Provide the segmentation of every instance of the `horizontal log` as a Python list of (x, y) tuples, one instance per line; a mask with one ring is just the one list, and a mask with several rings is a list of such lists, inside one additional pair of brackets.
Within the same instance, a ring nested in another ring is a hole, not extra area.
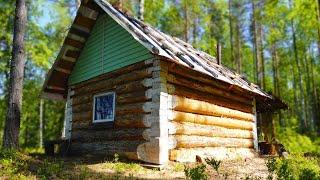
[(169, 134), (180, 135), (194, 135), (212, 137), (236, 138), (252, 139), (253, 137), (253, 132), (248, 130), (230, 129), (216, 126), (204, 125), (197, 124), (193, 123), (184, 122), (180, 123), (176, 122), (172, 122), (171, 121), (170, 126)]
[(75, 131), (80, 130), (78, 131), (85, 130), (83, 131), (92, 130), (96, 131), (103, 130), (111, 130), (109, 129), (114, 128), (114, 123), (112, 122), (106, 122), (94, 123), (91, 121), (79, 122), (79, 121), (77, 122), (73, 122), (72, 125), (72, 131)]
[[(112, 79), (116, 79), (137, 78), (133, 75), (140, 75), (140, 71), (145, 72), (141, 74), (145, 74), (146, 70), (150, 68), (152, 65), (153, 60), (147, 60), (145, 61), (139, 62), (125, 67), (108, 73), (104, 74), (101, 75), (89, 80), (81, 82), (71, 86), (72, 89), (82, 89), (82, 87), (84, 87), (96, 84), (103, 81), (104, 80)], [(149, 76), (150, 72), (149, 74), (147, 70), (147, 73)], [(131, 73), (131, 77), (130, 75)]]
[(75, 122), (91, 122), (92, 120), (92, 109), (91, 111), (83, 112), (79, 112), (77, 113), (73, 112), (72, 117), (72, 121)]
[(146, 141), (105, 141), (103, 142), (96, 142), (84, 143), (80, 142), (76, 143), (71, 143), (70, 148), (70, 154), (79, 154), (79, 155), (83, 154), (104, 155), (112, 155), (115, 153), (121, 154), (124, 153), (137, 152), (137, 148), (139, 145), (144, 143)]
[[(116, 91), (116, 104), (125, 104), (141, 102), (149, 101), (151, 99), (151, 95), (152, 94), (148, 93), (149, 89), (145, 90), (144, 88), (143, 90), (130, 92), (126, 93), (124, 92), (120, 94), (119, 95)], [(90, 104), (90, 106), (92, 106), (94, 94), (84, 94), (86, 95), (81, 95), (74, 97), (72, 102), (73, 108), (76, 108), (76, 106), (86, 104)], [(102, 91), (98, 93), (102, 93), (106, 91)]]
[(251, 98), (242, 97), (238, 95), (228, 92), (225, 90), (199, 82), (179, 75), (168, 74), (170, 75), (167, 75), (167, 81), (173, 84), (182, 86), (199, 91), (209, 94), (216, 95), (214, 96), (225, 98), (229, 101), (234, 101), (240, 103), (242, 103), (248, 105), (252, 105), (252, 103), (253, 99)]
[[(138, 95), (143, 93), (144, 92), (139, 93), (127, 94), (116, 96), (116, 111), (117, 109), (117, 108), (125, 105), (134, 104), (145, 103), (151, 100), (151, 98), (150, 98), (145, 95), (139, 96)], [(91, 111), (93, 110), (93, 95), (91, 96), (84, 96), (84, 98), (77, 98), (72, 102), (77, 102), (77, 104), (72, 103), (73, 113), (77, 113)], [(134, 98), (134, 94), (138, 96), (135, 97)], [(81, 99), (84, 99), (82, 102)]]
[[(75, 90), (75, 94), (72, 97), (84, 94), (96, 93), (102, 90), (114, 89), (118, 88), (117, 90), (119, 93), (124, 92), (130, 92), (130, 89), (138, 89), (133, 86), (136, 85), (140, 85), (144, 87), (149, 87), (152, 79), (147, 79), (153, 76), (151, 70), (146, 69), (135, 72), (133, 72), (126, 74), (124, 74), (116, 78), (104, 79), (100, 81), (90, 85), (82, 86), (79, 88), (72, 88)], [(129, 91), (125, 89), (125, 88), (129, 89)]]
[(117, 115), (116, 117), (115, 124), (115, 128), (143, 128), (150, 127), (152, 122), (151, 123), (150, 115), (148, 114), (125, 114), (123, 115)]
[(203, 148), (182, 148), (170, 150), (170, 153), (169, 158), (171, 161), (184, 162), (196, 162), (196, 157), (198, 156), (202, 158), (213, 158), (217, 160), (236, 160), (248, 158), (252, 158), (256, 156), (255, 153), (254, 149), (250, 148), (235, 148), (215, 147), (207, 147)]
[(152, 87), (153, 79), (144, 79), (142, 80), (134, 81), (126, 83), (121, 85), (117, 85), (115, 89), (116, 93), (119, 94), (128, 93), (133, 92), (146, 90), (148, 88)]
[[(154, 104), (151, 102), (144, 102), (142, 103), (136, 103), (128, 104), (116, 105), (115, 112), (115, 117), (128, 114), (141, 114), (150, 113)], [(94, 107), (85, 105), (83, 109), (74, 109), (73, 107), (73, 112), (72, 117), (74, 122), (92, 121), (93, 108)]]
[(74, 97), (72, 100), (72, 106), (74, 107), (78, 105), (90, 103), (92, 103), (93, 99), (93, 95), (89, 94), (90, 95), (85, 95)]
[(179, 122), (189, 122), (199, 124), (208, 125), (219, 126), (227, 128), (240, 129), (250, 130), (250, 132), (253, 128), (254, 123), (246, 121), (229, 118), (211, 116), (196, 114), (184, 112), (174, 111), (172, 111), (169, 115), (169, 120), (171, 120)]
[(144, 90), (145, 91), (137, 91), (129, 93), (124, 94), (120, 94), (116, 96), (116, 100), (117, 104), (125, 104), (132, 103), (145, 102), (151, 100), (151, 95), (147, 94), (148, 93)]
[(206, 93), (193, 89), (192, 89), (178, 85), (175, 85), (168, 83), (167, 86), (168, 93), (174, 95), (180, 96), (207, 102), (215, 104), (221, 106), (233, 109), (238, 110), (249, 113), (252, 113), (252, 105), (245, 104), (236, 102), (237, 101), (232, 101), (225, 98)]
[(228, 83), (215, 79), (215, 78), (203, 73), (192, 70), (190, 68), (184, 67), (184, 66), (171, 63), (171, 66), (169, 63), (168, 68), (169, 66), (168, 71), (171, 73), (180, 75), (186, 78), (191, 79), (205, 83), (209, 85), (211, 85), (234, 93), (247, 98), (251, 98), (253, 97), (253, 93), (243, 89), (237, 86), (228, 84)]
[(65, 54), (66, 57), (69, 57), (77, 59), (79, 57), (80, 53), (80, 51), (68, 50), (67, 50)]
[(253, 140), (251, 139), (228, 138), (199, 136), (189, 135), (191, 136), (185, 135), (170, 135), (170, 139), (173, 139), (176, 143), (176, 148), (187, 148), (206, 147), (238, 147), (249, 148), (253, 148)]
[(95, 23), (97, 21), (90, 18), (83, 16), (79, 14), (76, 18), (75, 17), (74, 23), (80, 26), (87, 27), (85, 28), (91, 29)]
[(65, 44), (75, 47), (79, 49), (82, 49), (84, 45), (84, 43), (80, 41), (72, 39), (68, 37), (65, 39), (64, 45)]
[(116, 115), (124, 115), (130, 113), (136, 114), (143, 113), (151, 113), (152, 107), (155, 106), (152, 102), (146, 102), (142, 103), (136, 103), (130, 104), (118, 105), (116, 109)]
[(200, 114), (216, 116), (226, 117), (239, 119), (247, 121), (252, 121), (255, 119), (254, 118), (253, 114), (247, 113), (232, 109), (223, 107), (210, 103), (193, 99), (182, 97), (176, 96), (172, 96), (172, 109), (180, 111), (189, 112)]
[(92, 101), (87, 103), (88, 104), (84, 104), (72, 105), (72, 110), (73, 114), (84, 112), (92, 111), (93, 107), (93, 98)]
[(143, 140), (142, 134), (144, 130), (145, 129), (136, 129), (138, 128), (132, 129), (115, 129), (111, 128), (113, 129), (101, 130), (94, 130), (86, 129), (78, 130), (74, 130), (73, 129), (71, 138), (72, 142), (100, 142), (114, 140)]
[(70, 34), (74, 34), (81, 37), (88, 38), (90, 35), (91, 34), (87, 32), (80, 29), (76, 28), (73, 26), (72, 26), (69, 31)]

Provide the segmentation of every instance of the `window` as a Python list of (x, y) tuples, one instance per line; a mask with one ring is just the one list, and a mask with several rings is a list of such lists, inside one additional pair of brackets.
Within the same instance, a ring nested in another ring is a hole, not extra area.
[(115, 93), (113, 92), (109, 92), (107, 93), (99, 94), (94, 96), (93, 116), (93, 122), (105, 122), (114, 121), (115, 111)]

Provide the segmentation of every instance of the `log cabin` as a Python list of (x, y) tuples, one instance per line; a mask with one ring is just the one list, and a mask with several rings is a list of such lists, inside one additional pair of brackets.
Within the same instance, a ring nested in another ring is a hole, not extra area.
[(218, 159), (229, 159), (254, 156), (258, 148), (257, 127), (257, 113), (269, 112), (286, 107), (284, 103), (263, 91), (256, 85), (250, 82), (243, 76), (218, 63), (215, 58), (206, 53), (194, 48), (189, 44), (177, 38), (166, 34), (137, 19), (122, 12), (103, 0), (83, 0), (57, 57), (45, 80), (42, 91), (42, 97), (66, 101), (64, 128), (62, 138), (70, 142), (69, 153), (76, 154), (110, 155), (117, 153), (144, 162), (162, 165), (170, 161), (189, 162), (195, 162), (196, 156), (205, 157), (214, 157)]

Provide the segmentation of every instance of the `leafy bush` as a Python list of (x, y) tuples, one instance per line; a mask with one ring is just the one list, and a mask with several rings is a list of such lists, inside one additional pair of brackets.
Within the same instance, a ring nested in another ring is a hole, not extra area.
[(274, 171), (276, 170), (276, 160), (275, 158), (271, 158), (267, 160), (266, 165), (268, 169), (269, 174), (267, 178), (268, 179), (272, 180), (273, 178)]
[(2, 149), (1, 151), (0, 149), (0, 164), (1, 166), (0, 171), (0, 175), (4, 175), (5, 174), (9, 175), (11, 174), (15, 174), (21, 171), (26, 169), (26, 164), (23, 159), (23, 155), (20, 153), (16, 151), (10, 150), (6, 150)]
[(318, 143), (320, 142), (320, 140), (319, 138), (313, 141), (311, 138), (305, 135), (302, 135), (298, 133), (294, 130), (289, 128), (285, 128), (277, 133), (277, 137), (279, 140), (285, 147), (290, 153), (296, 153), (315, 152), (319, 152), (320, 154), (320, 147)]
[(215, 158), (206, 158), (205, 160), (207, 164), (211, 166), (218, 174), (219, 172), (218, 171), (222, 162), (222, 161), (214, 159)]
[(266, 165), (268, 169), (269, 174), (270, 173), (273, 173), (276, 169), (276, 159), (275, 158), (271, 158), (267, 160)]
[(279, 167), (276, 172), (279, 180), (291, 180), (295, 179), (293, 173), (293, 171), (292, 166), (289, 165), (289, 161), (285, 160), (281, 161), (280, 162)]
[(184, 171), (186, 176), (188, 179), (197, 180), (204, 180), (208, 179), (208, 174), (206, 172), (206, 165), (202, 164), (197, 166), (193, 168), (191, 168), (185, 167)]
[(307, 168), (306, 168), (302, 170), (299, 176), (299, 179), (304, 180), (318, 180), (320, 179), (320, 175), (318, 171), (317, 173), (316, 170)]
[(269, 176), (268, 174), (268, 179), (273, 179), (273, 175), (276, 174), (278, 179), (282, 180), (305, 179), (312, 179), (310, 180), (316, 179), (320, 179), (320, 174), (319, 159), (313, 158), (314, 157), (309, 157), (307, 158), (297, 154), (295, 155), (290, 155), (287, 160), (283, 158), (273, 159), (269, 159), (266, 164), (268, 168)]

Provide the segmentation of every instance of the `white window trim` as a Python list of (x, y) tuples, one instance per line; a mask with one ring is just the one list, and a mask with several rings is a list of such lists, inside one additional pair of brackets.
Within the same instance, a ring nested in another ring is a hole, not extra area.
[[(106, 122), (110, 122), (114, 121), (115, 117), (115, 102), (116, 96), (115, 92), (107, 92), (105, 93), (97, 94), (93, 96), (93, 111), (92, 122), (95, 123)], [(107, 119), (95, 120), (95, 106), (96, 98), (99, 97), (107, 95), (110, 95), (111, 93), (114, 97), (113, 102), (113, 118), (109, 119)]]

